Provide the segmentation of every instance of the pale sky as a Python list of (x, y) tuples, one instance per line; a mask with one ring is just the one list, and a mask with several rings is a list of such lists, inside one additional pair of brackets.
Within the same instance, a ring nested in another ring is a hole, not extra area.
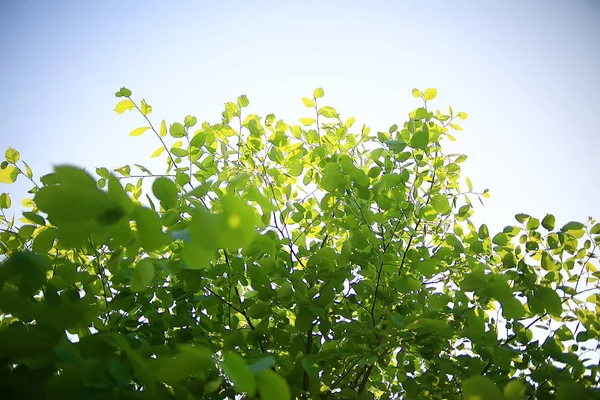
[[(365, 122), (375, 132), (406, 120), (407, 113), (421, 104), (410, 95), (413, 88), (437, 87), (439, 95), (432, 106), (446, 112), (448, 104), (470, 115), (451, 150), (469, 155), (463, 166), (463, 179), (469, 175), (477, 191), (489, 188), (492, 196), (475, 214), (475, 224), (486, 222), (493, 231), (515, 223), (514, 214), (522, 211), (542, 218), (547, 211), (557, 215), (557, 225), (572, 220), (585, 221), (588, 216), (600, 217), (598, 159), (600, 131), (596, 118), (600, 113), (600, 3), (594, 0), (548, 1), (274, 1), (172, 1), (0, 1), (0, 151), (10, 146), (18, 149), (38, 177), (49, 172), (54, 164), (70, 163), (93, 170), (95, 166), (117, 167), (138, 162), (162, 174), (164, 164), (149, 161), (150, 154), (160, 145), (150, 132), (140, 137), (128, 137), (130, 130), (145, 125), (139, 113), (116, 114), (114, 92), (124, 85), (132, 90), (136, 100), (144, 98), (153, 106), (152, 121), (182, 122), (186, 114), (195, 115), (199, 121), (219, 122), (223, 104), (245, 93), (250, 101), (249, 111), (263, 116), (271, 112), (291, 123), (311, 113), (299, 101), (321, 85), (326, 93), (323, 103), (337, 108), (344, 118), (357, 117), (357, 129)], [(10, 192), (16, 212), (30, 184), (21, 177), (19, 185), (0, 185), (0, 192)]]

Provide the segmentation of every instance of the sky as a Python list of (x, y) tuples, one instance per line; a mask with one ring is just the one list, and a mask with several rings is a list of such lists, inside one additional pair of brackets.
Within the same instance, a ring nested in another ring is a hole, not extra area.
[[(37, 176), (50, 172), (53, 165), (68, 163), (92, 169), (97, 166), (116, 167), (137, 162), (161, 173), (164, 164), (150, 161), (150, 155), (160, 145), (150, 132), (140, 137), (128, 137), (130, 130), (145, 125), (139, 113), (116, 114), (114, 92), (124, 85), (133, 91), (135, 100), (145, 99), (154, 108), (150, 118), (157, 126), (162, 118), (173, 124), (191, 113), (200, 121), (219, 122), (224, 103), (246, 93), (250, 101), (250, 111), (263, 116), (271, 112), (291, 122), (310, 113), (300, 102), (317, 87), (325, 88), (324, 104), (335, 106), (344, 118), (357, 117), (357, 130), (364, 122), (375, 132), (405, 121), (409, 111), (421, 105), (411, 94), (412, 89), (438, 88), (438, 97), (431, 105), (445, 112), (449, 105), (470, 115), (448, 149), (470, 156), (463, 166), (463, 178), (469, 176), (476, 190), (489, 189), (492, 197), (476, 209), (475, 224), (486, 223), (494, 232), (516, 222), (513, 216), (521, 211), (542, 218), (548, 212), (555, 214), (559, 223), (600, 217), (598, 159), (600, 129), (594, 118), (600, 114), (600, 103), (597, 98), (600, 87), (600, 2), (593, 0), (551, 1), (312, 1), (194, 2), (122, 1), (0, 1), (0, 150), (15, 147)], [(0, 192), (10, 192), (15, 212), (20, 212), (19, 201), (31, 185), (21, 178), (15, 186), (0, 185)]]

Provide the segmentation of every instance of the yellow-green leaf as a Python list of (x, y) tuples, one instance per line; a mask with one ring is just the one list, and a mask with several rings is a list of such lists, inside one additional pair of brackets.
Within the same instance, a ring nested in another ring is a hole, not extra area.
[(3, 169), (0, 169), (0, 183), (13, 183), (15, 182), (20, 171), (19, 169), (13, 166), (10, 165)]
[(146, 103), (147, 102), (143, 99), (141, 102), (141, 107), (140, 109), (143, 115), (147, 115), (151, 113), (152, 111), (152, 107)]
[(466, 178), (466, 183), (468, 187), (469, 191), (473, 191), (472, 183), (469, 177)]
[(433, 88), (428, 88), (424, 93), (424, 98), (426, 101), (435, 99), (437, 96), (437, 89)]
[(311, 118), (300, 118), (300, 121), (303, 125), (308, 126), (309, 126), (315, 123), (316, 121), (315, 119)]
[(412, 90), (412, 95), (416, 98), (422, 97), (420, 96), (422, 95), (420, 91), (421, 90), (419, 90), (415, 88), (415, 89)]
[(320, 98), (324, 96), (324, 92), (323, 88), (316, 88), (313, 93), (313, 97), (316, 99)]
[(6, 161), (10, 162), (8, 163), (16, 164), (20, 158), (20, 154), (18, 151), (14, 149), (9, 147), (6, 151), (5, 154)]
[(167, 130), (166, 121), (164, 120), (162, 120), (160, 128), (160, 136), (163, 137), (167, 135)]
[(133, 130), (129, 135), (130, 136), (139, 136), (143, 134), (143, 133), (149, 129), (149, 127), (141, 127)]
[(469, 115), (465, 112), (459, 112), (457, 115), (460, 119), (465, 120), (468, 116)]
[(303, 104), (307, 107), (314, 107), (315, 105), (314, 101), (310, 99), (306, 98), (302, 98), (302, 100)]
[(11, 200), (9, 194), (7, 193), (3, 193), (1, 194), (0, 195), (0, 209), (6, 209), (10, 208), (11, 204)]
[(22, 161), (25, 166), (26, 170), (26, 176), (31, 179), (32, 177), (33, 179), (33, 174), (31, 169), (27, 163), (23, 161)]
[(128, 100), (123, 100), (118, 103), (117, 104), (114, 110), (115, 111), (120, 114), (122, 114), (126, 111), (131, 111), (135, 106), (135, 105), (132, 100), (126, 99)]
[(164, 147), (159, 147), (157, 150), (152, 153), (151, 158), (155, 158), (161, 155), (164, 150)]
[(30, 208), (35, 206), (35, 204), (33, 200), (28, 198), (24, 198), (26, 199), (22, 199), (21, 202), (22, 205), (27, 208)]

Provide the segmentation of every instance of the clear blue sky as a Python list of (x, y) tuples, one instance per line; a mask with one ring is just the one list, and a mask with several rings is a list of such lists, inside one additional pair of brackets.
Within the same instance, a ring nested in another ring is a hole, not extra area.
[[(223, 103), (245, 93), (251, 101), (250, 111), (263, 116), (270, 112), (293, 121), (307, 113), (300, 100), (318, 86), (324, 86), (326, 103), (334, 106), (346, 117), (353, 116), (377, 130), (405, 120), (407, 113), (419, 104), (410, 94), (412, 88), (438, 87), (439, 96), (434, 105), (445, 111), (449, 105), (470, 115), (452, 150), (469, 155), (463, 174), (470, 177), (477, 189), (490, 188), (492, 197), (477, 213), (474, 221), (499, 229), (514, 222), (514, 213), (525, 212), (541, 217), (548, 211), (556, 214), (559, 222), (600, 217), (598, 155), (600, 148), (600, 128), (595, 119), (600, 113), (600, 2), (589, 0), (555, 1), (301, 1), (160, 2), (156, 1), (0, 1), (0, 147), (3, 152), (9, 145), (19, 150), (38, 176), (50, 171), (52, 165), (68, 162), (89, 168), (139, 163), (152, 168), (149, 156), (158, 146), (153, 136), (127, 137), (131, 129), (145, 125), (139, 114), (114, 114), (115, 90), (124, 85), (133, 90), (135, 99), (145, 98), (153, 107), (152, 120), (182, 121), (186, 114), (196, 115), (200, 121), (218, 122)], [(16, 204), (30, 186), (24, 181), (17, 185), (0, 187), (0, 192), (10, 192)]]

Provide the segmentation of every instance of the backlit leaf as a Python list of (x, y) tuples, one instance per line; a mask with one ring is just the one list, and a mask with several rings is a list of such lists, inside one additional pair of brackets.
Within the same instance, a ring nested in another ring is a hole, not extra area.
[(131, 111), (135, 106), (135, 105), (132, 100), (127, 99), (119, 102), (116, 106), (114, 110), (115, 111), (120, 114), (122, 114), (126, 111)]
[(130, 136), (139, 136), (141, 135), (149, 129), (149, 127), (141, 127), (133, 130), (129, 135)]
[(427, 101), (435, 99), (437, 96), (437, 89), (433, 88), (426, 89), (423, 95), (423, 98)]
[(0, 169), (0, 183), (14, 183), (16, 180), (20, 171), (19, 169), (11, 165), (10, 165), (3, 169)]
[(6, 160), (7, 161), (12, 164), (16, 164), (19, 161), (20, 157), (20, 153), (16, 150), (12, 148), (9, 147), (5, 152), (5, 156)]
[(164, 147), (160, 146), (162, 147), (160, 147), (152, 153), (151, 158), (155, 158), (161, 155), (164, 150)]
[(303, 104), (307, 107), (314, 107), (315, 105), (314, 101), (310, 99), (306, 98), (302, 98), (302, 100)]

